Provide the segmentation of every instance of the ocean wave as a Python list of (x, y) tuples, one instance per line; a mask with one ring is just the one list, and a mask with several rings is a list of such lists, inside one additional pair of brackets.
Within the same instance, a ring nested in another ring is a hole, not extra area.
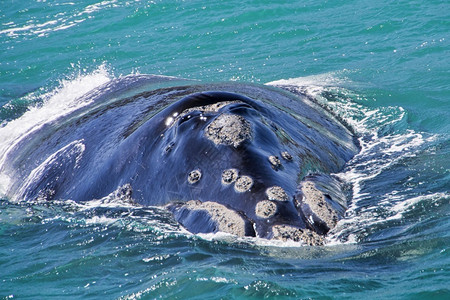
[(72, 7), (72, 9), (68, 9), (64, 12), (59, 12), (51, 16), (46, 16), (51, 20), (41, 21), (34, 19), (30, 19), (21, 24), (16, 24), (17, 21), (12, 21), (1, 24), (10, 27), (0, 31), (0, 35), (5, 35), (11, 38), (15, 38), (23, 36), (35, 36), (39, 37), (46, 36), (53, 32), (68, 29), (91, 18), (93, 14), (105, 9), (116, 7), (118, 6), (117, 0), (112, 0), (108, 1), (103, 1), (85, 6), (80, 8), (72, 2), (67, 2), (63, 4), (44, 4), (49, 6), (64, 5), (68, 7)]
[[(443, 139), (439, 135), (416, 131), (408, 127), (407, 118), (407, 111), (401, 107), (392, 106), (386, 107), (373, 107), (372, 103), (364, 95), (341, 86), (351, 86), (352, 82), (348, 81), (343, 74), (338, 72), (314, 76), (302, 77), (270, 82), (268, 85), (285, 86), (310, 96), (342, 118), (357, 133), (362, 150), (351, 160), (347, 164), (343, 171), (334, 175), (340, 178), (351, 186), (352, 197), (346, 215), (330, 233), (328, 239), (328, 245), (347, 244), (353, 244), (376, 238), (382, 232), (398, 224), (392, 224), (396, 220), (400, 220), (404, 223), (408, 223), (407, 218), (412, 218), (408, 213), (418, 203), (435, 203), (437, 207), (450, 197), (448, 193), (428, 191), (423, 191), (425, 195), (417, 196), (418, 190), (416, 186), (407, 186), (418, 176), (407, 167), (414, 164), (414, 160), (419, 160), (423, 153), (437, 144)], [(381, 234), (385, 238), (395, 235), (397, 231), (391, 229), (392, 233)], [(392, 181), (400, 181), (403, 177), (405, 182), (397, 183)]]
[[(53, 90), (40, 96), (42, 104), (29, 107), (23, 115), (16, 119), (10, 121), (0, 128), (0, 170), (1, 171), (4, 163), (8, 156), (9, 151), (31, 134), (39, 129), (43, 126), (67, 114), (91, 103), (93, 97), (82, 97), (82, 96), (100, 86), (111, 80), (111, 76), (108, 72), (106, 65), (102, 65), (89, 74), (80, 74), (74, 78), (70, 79), (61, 80), (59, 86)], [(0, 172), (0, 194), (4, 194), (5, 190), (9, 184), (9, 180), (4, 173)]]

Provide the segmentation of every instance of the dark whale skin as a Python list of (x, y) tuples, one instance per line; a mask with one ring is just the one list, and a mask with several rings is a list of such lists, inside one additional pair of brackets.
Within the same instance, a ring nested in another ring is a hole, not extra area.
[[(89, 104), (27, 135), (6, 153), (7, 157), (1, 171), (14, 179), (8, 190), (8, 197), (18, 200), (37, 199), (69, 199), (79, 202), (102, 198), (125, 186), (133, 200), (142, 205), (166, 205), (181, 224), (194, 233), (203, 232), (229, 231), (234, 234), (284, 239), (306, 239), (293, 237), (293, 228), (314, 235), (312, 244), (320, 243), (316, 237), (325, 235), (345, 213), (346, 201), (339, 182), (330, 174), (338, 172), (359, 150), (358, 142), (351, 130), (336, 117), (307, 96), (275, 87), (236, 83), (216, 83), (206, 84), (167, 77), (144, 75), (136, 75), (114, 80), (83, 97), (90, 100)], [(223, 183), (225, 170), (233, 170), (237, 177), (230, 183)], [(325, 204), (329, 212), (319, 212)]]

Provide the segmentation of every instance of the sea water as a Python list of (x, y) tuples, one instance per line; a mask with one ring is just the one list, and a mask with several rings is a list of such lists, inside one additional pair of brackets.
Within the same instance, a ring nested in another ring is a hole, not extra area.
[[(362, 150), (337, 176), (351, 184), (352, 197), (346, 216), (331, 233), (324, 247), (308, 247), (295, 243), (284, 243), (252, 238), (238, 238), (225, 234), (191, 235), (178, 225), (167, 211), (157, 207), (142, 207), (107, 198), (80, 204), (69, 201), (23, 202), (2, 197), (0, 201), (0, 297), (7, 299), (154, 299), (356, 299), (450, 299), (450, 141), (450, 2), (434, 0), (386, 1), (222, 1), (172, 0), (150, 1), (91, 0), (87, 1), (0, 0), (0, 163), (10, 147), (26, 134), (52, 119), (61, 117), (86, 104), (81, 96), (115, 78), (132, 74), (157, 74), (199, 80), (204, 82), (233, 81), (267, 84), (289, 84), (310, 95), (340, 115), (358, 134)], [(10, 179), (0, 173), (0, 192), (4, 192)]]

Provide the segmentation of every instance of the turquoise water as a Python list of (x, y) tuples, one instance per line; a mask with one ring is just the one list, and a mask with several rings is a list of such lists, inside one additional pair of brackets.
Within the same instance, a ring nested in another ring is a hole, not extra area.
[[(360, 136), (363, 149), (338, 176), (352, 184), (353, 197), (346, 216), (333, 231), (325, 247), (309, 247), (216, 235), (193, 236), (183, 231), (166, 211), (156, 208), (143, 208), (105, 199), (82, 205), (69, 202), (31, 203), (15, 202), (5, 198), (0, 199), (0, 297), (23, 299), (73, 298), (172, 299), (335, 299), (367, 298), (372, 299), (448, 299), (450, 272), (450, 141), (450, 3), (446, 1), (256, 1), (63, 1), (3, 1), (0, 5), (0, 156), (19, 136), (53, 116), (64, 115), (77, 105), (77, 98), (114, 78), (130, 74), (158, 74), (208, 81), (276, 82), (294, 85), (332, 108), (350, 124)], [(0, 192), (9, 181), (0, 173)]]

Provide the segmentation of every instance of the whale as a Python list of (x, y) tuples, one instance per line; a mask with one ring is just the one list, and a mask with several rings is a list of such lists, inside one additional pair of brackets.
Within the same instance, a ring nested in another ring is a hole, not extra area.
[(348, 125), (325, 106), (312, 97), (289, 86), (274, 86), (234, 82), (204, 83), (199, 81), (152, 75), (130, 75), (114, 79), (79, 98), (86, 104), (27, 133), (4, 153), (0, 173), (7, 175), (11, 180), (6, 192), (7, 197), (16, 201), (49, 200), (69, 200), (84, 202), (112, 195), (145, 206), (161, 206), (170, 211), (177, 222), (194, 234), (223, 232), (238, 236), (300, 242), (309, 245), (323, 245), (327, 235), (345, 215), (349, 199), (346, 184), (335, 176), (360, 150), (357, 137)]

